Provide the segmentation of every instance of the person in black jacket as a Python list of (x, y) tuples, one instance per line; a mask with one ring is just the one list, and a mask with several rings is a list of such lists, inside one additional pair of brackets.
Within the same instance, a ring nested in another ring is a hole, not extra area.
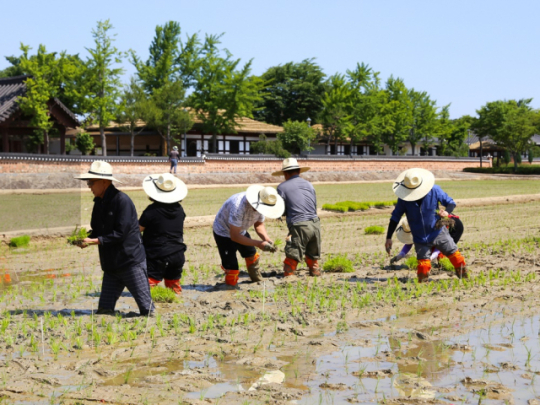
[(147, 278), (146, 258), (140, 234), (135, 206), (129, 197), (114, 186), (111, 181), (119, 181), (113, 177), (111, 164), (101, 161), (94, 161), (91, 166), (89, 172), (76, 178), (86, 181), (95, 197), (91, 221), (91, 230), (88, 238), (84, 239), (81, 249), (91, 245), (98, 245), (101, 266), (104, 273), (97, 314), (114, 314), (114, 308), (122, 292), (126, 287), (134, 298), (142, 316), (152, 316), (154, 312), (154, 307)]
[(187, 249), (183, 239), (183, 228), (186, 215), (180, 203), (187, 195), (187, 187), (182, 181), (171, 174), (166, 174), (151, 175), (146, 177), (143, 182), (143, 189), (153, 203), (146, 208), (139, 221), (140, 230), (143, 234), (143, 242), (146, 253), (148, 269), (148, 280), (151, 288), (158, 285), (163, 279), (166, 287), (172, 289), (176, 294), (180, 294), (182, 290), (180, 281), (185, 260), (184, 253)]

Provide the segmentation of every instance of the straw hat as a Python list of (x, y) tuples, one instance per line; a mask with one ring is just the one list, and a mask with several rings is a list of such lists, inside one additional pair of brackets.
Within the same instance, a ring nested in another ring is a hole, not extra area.
[(300, 173), (306, 172), (306, 171), (310, 170), (310, 167), (300, 167), (298, 164), (297, 159), (293, 158), (288, 158), (283, 160), (282, 165), (282, 170), (278, 171), (272, 173), (272, 176), (280, 176), (284, 174), (284, 172), (292, 170), (300, 169)]
[(274, 188), (260, 185), (252, 185), (247, 189), (246, 194), (247, 201), (250, 203), (253, 208), (266, 217), (275, 219), (281, 217), (285, 209), (284, 201)]
[(422, 198), (429, 193), (435, 183), (434, 174), (427, 170), (419, 168), (412, 168), (401, 173), (397, 178), (393, 185), (393, 191), (397, 197), (405, 201), (415, 201)]
[(112, 173), (113, 173), (112, 167), (109, 163), (102, 161), (94, 161), (91, 165), (90, 170), (86, 173), (73, 178), (83, 180), (98, 179), (102, 179), (114, 181), (121, 183), (118, 179), (114, 178)]
[(169, 204), (181, 201), (187, 196), (188, 190), (184, 182), (171, 174), (167, 173), (162, 174), (148, 175), (143, 181), (143, 188), (146, 194), (151, 198), (156, 201)]
[(405, 244), (412, 244), (413, 242), (413, 237), (409, 226), (408, 221), (406, 218), (402, 218), (398, 225), (396, 232), (397, 239), (401, 242)]
[(173, 150), (178, 150), (178, 147), (177, 146), (173, 146)]

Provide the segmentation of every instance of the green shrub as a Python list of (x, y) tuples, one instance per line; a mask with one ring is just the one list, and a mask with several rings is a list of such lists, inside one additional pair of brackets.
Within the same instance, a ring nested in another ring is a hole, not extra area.
[(30, 240), (30, 236), (28, 235), (23, 235), (23, 236), (11, 238), (10, 243), (9, 241), (9, 246), (14, 248), (25, 247), (29, 245)]
[(365, 234), (382, 234), (385, 232), (385, 228), (381, 226), (370, 226), (365, 228)]
[(176, 293), (172, 290), (168, 288), (160, 286), (156, 286), (151, 288), (151, 296), (153, 301), (157, 303), (170, 303), (179, 302), (178, 297)]
[(92, 137), (89, 133), (83, 132), (76, 135), (75, 143), (80, 152), (84, 155), (88, 155), (92, 152), (95, 147), (95, 144)]
[(336, 272), (349, 273), (354, 272), (353, 263), (344, 255), (339, 255), (334, 257), (333, 257), (328, 260), (324, 263), (323, 270), (326, 272)]
[(72, 233), (67, 239), (67, 243), (71, 245), (75, 245), (77, 246), (81, 245), (83, 240), (88, 237), (88, 232), (87, 234), (86, 228), (82, 227), (79, 230), (77, 226), (74, 231)]
[(410, 269), (417, 269), (418, 263), (416, 256), (409, 256), (405, 261), (405, 265)]

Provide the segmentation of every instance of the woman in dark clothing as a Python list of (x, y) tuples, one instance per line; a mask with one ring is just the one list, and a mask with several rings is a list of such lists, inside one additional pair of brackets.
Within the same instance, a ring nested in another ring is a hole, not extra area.
[(182, 290), (180, 281), (185, 260), (184, 253), (187, 249), (183, 239), (183, 228), (186, 215), (180, 203), (187, 194), (187, 187), (181, 180), (169, 174), (147, 176), (143, 182), (143, 189), (153, 203), (146, 208), (139, 221), (140, 229), (143, 234), (143, 243), (146, 251), (148, 275), (150, 287), (154, 287), (164, 280), (165, 286), (180, 294)]

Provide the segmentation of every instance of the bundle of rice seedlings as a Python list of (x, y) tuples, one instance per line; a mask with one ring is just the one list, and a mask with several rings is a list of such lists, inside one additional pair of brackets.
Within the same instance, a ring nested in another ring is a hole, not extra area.
[(157, 303), (174, 303), (179, 301), (177, 294), (171, 289), (164, 287), (160, 286), (156, 286), (151, 288), (151, 296), (153, 301)]
[(323, 270), (327, 272), (338, 272), (347, 273), (354, 272), (353, 263), (344, 255), (339, 255), (334, 257), (333, 257), (328, 260), (324, 263)]
[(385, 232), (385, 228), (381, 226), (368, 226), (370, 227), (366, 227), (364, 231), (366, 235), (367, 234), (382, 234)]
[(30, 240), (30, 236), (28, 235), (21, 235), (23, 236), (11, 238), (10, 243), (9, 241), (9, 246), (15, 248), (25, 247), (29, 245)]
[(407, 258), (404, 263), (409, 269), (417, 269), (418, 263), (416, 256), (411, 256)]
[(84, 239), (88, 237), (88, 234), (86, 228), (82, 227), (83, 228), (78, 229), (77, 225), (75, 229), (72, 233), (67, 239), (67, 243), (71, 245), (80, 246), (83, 242)]
[(455, 270), (454, 267), (451, 262), (447, 257), (444, 257), (438, 261), (439, 264), (442, 268), (443, 270), (452, 272)]

